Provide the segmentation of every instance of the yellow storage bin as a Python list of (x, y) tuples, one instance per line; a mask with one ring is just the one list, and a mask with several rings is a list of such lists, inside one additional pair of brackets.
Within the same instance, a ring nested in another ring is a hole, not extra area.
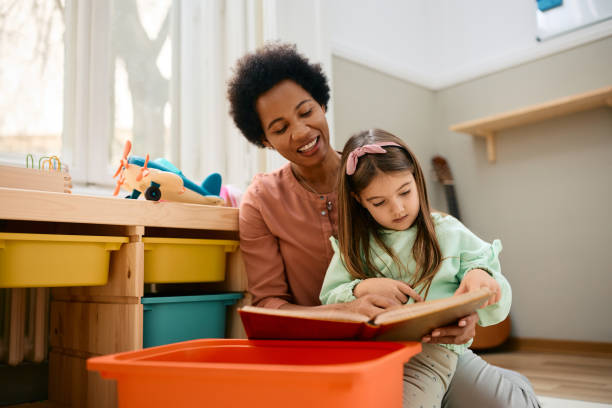
[(108, 279), (110, 251), (119, 250), (121, 244), (130, 241), (127, 237), (69, 235), (8, 233), (0, 233), (0, 287), (45, 287), (106, 285)]
[(238, 247), (238, 241), (228, 240), (165, 238), (143, 237), (145, 253), (144, 258), (144, 283), (151, 283), (211, 282), (225, 280), (226, 253), (235, 251)]

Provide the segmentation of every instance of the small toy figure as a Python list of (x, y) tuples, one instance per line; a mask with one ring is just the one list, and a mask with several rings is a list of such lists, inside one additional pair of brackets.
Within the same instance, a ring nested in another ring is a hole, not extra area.
[(129, 140), (125, 144), (123, 155), (119, 167), (113, 177), (118, 177), (116, 187), (113, 195), (117, 195), (122, 188), (132, 193), (125, 198), (138, 199), (142, 193), (147, 200), (158, 201), (175, 201), (211, 205), (224, 205), (225, 201), (219, 195), (221, 187), (221, 175), (217, 173), (210, 174), (200, 186), (196, 184), (184, 176), (181, 171), (165, 159), (161, 158), (149, 161), (149, 154), (144, 158), (133, 156), (127, 158), (132, 146)]

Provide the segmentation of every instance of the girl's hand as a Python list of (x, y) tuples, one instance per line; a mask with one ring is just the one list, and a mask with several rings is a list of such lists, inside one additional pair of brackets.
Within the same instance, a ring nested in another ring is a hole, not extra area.
[(485, 307), (498, 302), (501, 298), (501, 288), (498, 282), (492, 278), (490, 274), (481, 269), (474, 269), (467, 272), (461, 282), (459, 288), (455, 291), (455, 295), (474, 291), (484, 287), (489, 288), (493, 294), (485, 304), (481, 308)]
[(425, 343), (446, 344), (464, 344), (466, 343), (475, 336), (475, 328), (478, 321), (478, 313), (473, 313), (461, 319), (455, 325), (451, 325), (435, 329), (429, 334), (423, 337), (421, 341)]
[(381, 313), (400, 306), (398, 302), (394, 299), (392, 299), (382, 296), (374, 294), (369, 294), (362, 296), (351, 302), (336, 305), (349, 311), (356, 312), (368, 316), (371, 320)]
[(419, 303), (422, 299), (417, 292), (404, 282), (388, 278), (370, 278), (362, 281), (354, 288), (353, 292), (356, 298), (360, 298), (366, 295), (378, 295), (396, 301), (401, 304), (408, 302), (408, 296), (412, 298)]

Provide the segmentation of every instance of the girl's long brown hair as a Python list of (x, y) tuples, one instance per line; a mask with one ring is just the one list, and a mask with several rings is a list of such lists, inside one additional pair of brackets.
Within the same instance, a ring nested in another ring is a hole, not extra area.
[[(380, 172), (385, 173), (408, 170), (413, 174), (418, 192), (420, 204), (419, 213), (415, 221), (417, 228), (417, 235), (412, 250), (417, 267), (409, 284), (425, 298), (432, 281), (442, 262), (442, 256), (433, 225), (423, 172), (414, 154), (400, 138), (380, 129), (371, 129), (352, 136), (345, 144), (342, 155), (338, 183), (339, 227), (339, 245), (341, 258), (349, 273), (356, 278), (362, 279), (381, 276), (382, 272), (374, 264), (372, 259), (375, 255), (371, 250), (370, 237), (391, 256), (393, 262), (399, 265), (400, 272), (407, 273), (407, 265), (403, 265), (392, 249), (384, 243), (381, 237), (381, 227), (370, 214), (350, 193), (358, 194), (367, 187), (374, 177)], [(394, 142), (401, 146), (384, 146), (386, 154), (367, 154), (359, 158), (355, 173), (350, 176), (346, 174), (347, 160), (350, 152), (359, 147), (380, 142)]]

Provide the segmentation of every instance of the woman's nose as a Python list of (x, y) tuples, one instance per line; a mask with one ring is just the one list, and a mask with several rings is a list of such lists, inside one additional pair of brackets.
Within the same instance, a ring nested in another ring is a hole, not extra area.
[(294, 132), (293, 133), (294, 139), (298, 140), (307, 138), (309, 133), (309, 128), (305, 123), (301, 121), (297, 121), (294, 128)]

